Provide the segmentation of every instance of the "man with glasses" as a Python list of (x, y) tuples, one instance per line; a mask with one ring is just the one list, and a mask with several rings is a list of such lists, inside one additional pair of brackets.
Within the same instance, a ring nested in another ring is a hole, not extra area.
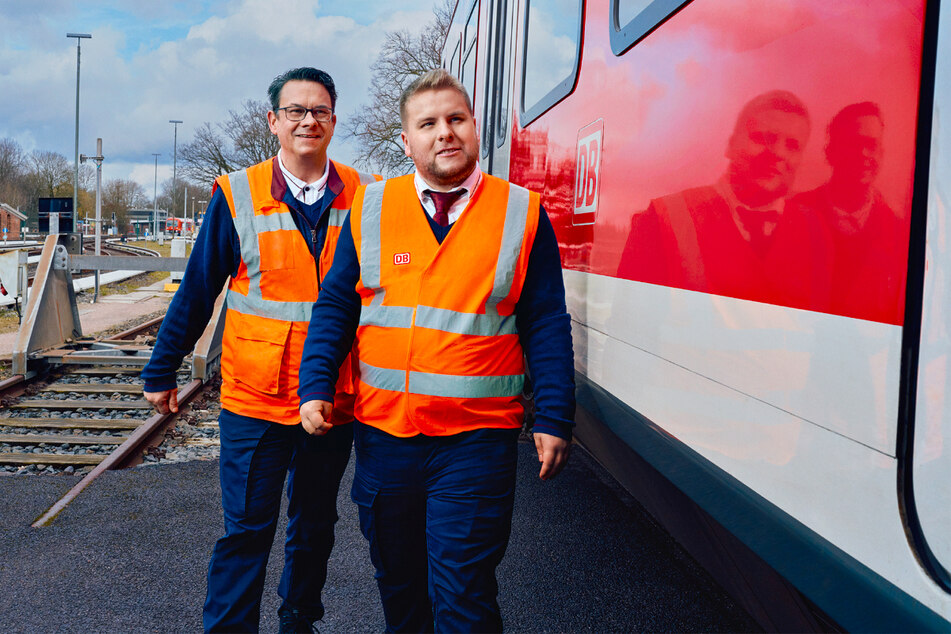
[(257, 631), (266, 566), (279, 515), (284, 479), (288, 478), (288, 520), (284, 567), (278, 591), (283, 600), (279, 611), (281, 632), (309, 631), (324, 612), (321, 595), (333, 542), (338, 487), (350, 455), (352, 440), (352, 392), (349, 362), (342, 366), (335, 399), (345, 404), (337, 409), (330, 432), (318, 438), (303, 431), (298, 410), (298, 370), (311, 309), (333, 257), (340, 228), (358, 186), (380, 179), (327, 159), (327, 147), (334, 133), (336, 92), (330, 75), (314, 68), (296, 68), (276, 78), (269, 87), (268, 128), (279, 138), (280, 150), (275, 158), (216, 179), (212, 197), (181, 284), (164, 319), (149, 363), (143, 370), (145, 396), (160, 413), (178, 410), (175, 372), (201, 335), (225, 281), (227, 306), (221, 364), (220, 475), (226, 535), (216, 542), (210, 563), (203, 621), (205, 631)]

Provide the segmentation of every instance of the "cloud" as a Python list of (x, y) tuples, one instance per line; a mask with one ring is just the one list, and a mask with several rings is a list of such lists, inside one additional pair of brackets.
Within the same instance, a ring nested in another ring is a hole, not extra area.
[[(103, 169), (109, 178), (133, 178), (151, 192), (154, 169), (152, 152), (159, 152), (159, 177), (173, 159), (173, 133), (169, 118), (185, 121), (178, 129), (178, 144), (190, 141), (192, 131), (204, 123), (225, 121), (229, 110), (239, 109), (246, 99), (266, 99), (266, 89), (273, 77), (292, 67), (308, 65), (325, 69), (335, 78), (339, 95), (338, 116), (342, 120), (367, 98), (370, 68), (386, 31), (402, 28), (417, 30), (432, 19), (432, 0), (376, 2), (373, 21), (359, 10), (363, 3), (315, 2), (311, 0), (241, 0), (234, 2), (129, 3), (112, 0), (78, 2), (44, 0), (40, 11), (32, 4), (0, 0), (0, 29), (6, 36), (0, 43), (0, 138), (12, 137), (27, 150), (50, 150), (73, 157), (76, 86), (76, 41), (65, 37), (66, 32), (90, 32), (94, 38), (82, 40), (80, 114), (80, 152), (91, 154), (97, 137), (103, 138), (105, 161)], [(354, 154), (340, 135), (331, 144), (331, 155), (347, 163)]]

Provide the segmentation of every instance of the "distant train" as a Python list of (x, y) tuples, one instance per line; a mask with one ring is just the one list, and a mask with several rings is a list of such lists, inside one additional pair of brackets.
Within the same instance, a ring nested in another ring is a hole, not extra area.
[(194, 222), (191, 218), (173, 217), (169, 217), (166, 221), (166, 233), (179, 236), (186, 235), (190, 235), (194, 229)]
[(951, 630), (951, 127), (951, 8), (930, 0), (458, 0), (444, 49), (443, 65), (463, 81), (474, 100), (483, 169), (540, 192), (559, 239), (573, 327), (578, 400), (577, 437), (766, 629)]

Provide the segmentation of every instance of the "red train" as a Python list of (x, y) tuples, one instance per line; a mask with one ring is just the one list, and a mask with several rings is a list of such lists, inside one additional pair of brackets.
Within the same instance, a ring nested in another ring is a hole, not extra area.
[(951, 233), (951, 11), (930, 0), (458, 0), (444, 49), (443, 64), (468, 87), (480, 125), (482, 169), (538, 191), (558, 234), (573, 325), (579, 402), (577, 437), (767, 629), (951, 630), (951, 399), (945, 398), (951, 375)]
[(179, 236), (186, 235), (190, 235), (194, 230), (194, 222), (191, 218), (173, 217), (169, 217), (166, 221), (166, 226), (165, 231), (170, 234)]

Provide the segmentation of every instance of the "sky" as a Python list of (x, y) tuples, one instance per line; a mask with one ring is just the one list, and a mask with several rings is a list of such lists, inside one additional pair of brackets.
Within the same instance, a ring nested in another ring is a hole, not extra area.
[(66, 33), (91, 33), (92, 39), (81, 39), (79, 153), (95, 156), (97, 137), (103, 138), (103, 182), (113, 178), (134, 179), (151, 195), (155, 178), (154, 153), (158, 153), (158, 185), (172, 176), (174, 126), (168, 120), (178, 118), (178, 147), (191, 140), (194, 130), (206, 122), (222, 122), (248, 99), (266, 100), (266, 87), (275, 76), (295, 66), (313, 66), (328, 71), (336, 82), (338, 125), (328, 154), (345, 163), (352, 163), (354, 152), (339, 124), (361, 104), (366, 102), (371, 66), (386, 32), (404, 28), (415, 32), (431, 21), (435, 0), (161, 0), (152, 3), (122, 0), (0, 0), (0, 138), (14, 138), (26, 152), (45, 150), (59, 152), (74, 162), (75, 147), (77, 41)]

